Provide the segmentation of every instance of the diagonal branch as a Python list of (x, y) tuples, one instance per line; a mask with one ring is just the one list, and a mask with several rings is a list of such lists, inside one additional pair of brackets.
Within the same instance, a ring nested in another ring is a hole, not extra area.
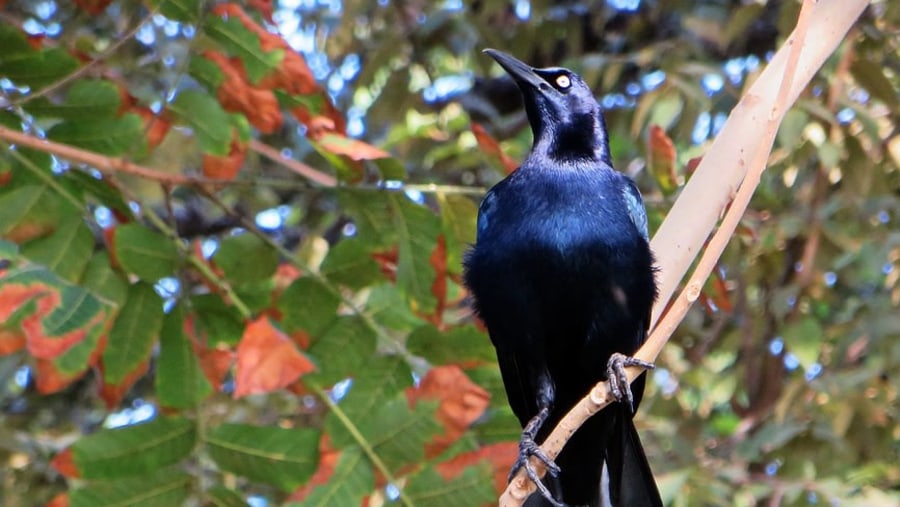
[[(778, 128), (785, 113), (827, 58), (835, 49), (869, 2), (861, 0), (804, 0), (795, 30), (738, 104), (653, 240), (653, 246), (663, 273), (660, 299), (654, 311), (654, 320), (658, 320), (677, 284), (693, 260), (724, 208), (729, 209), (684, 288), (654, 329), (647, 341), (634, 356), (653, 363), (695, 300), (738, 224), (760, 180)], [(613, 402), (606, 382), (602, 382), (569, 411), (541, 446), (550, 459), (555, 459), (566, 442), (587, 418)], [(502, 507), (519, 507), (536, 488), (520, 470), (499, 499)], [(627, 372), (631, 381), (641, 374), (641, 369), (630, 367)], [(740, 186), (732, 200), (732, 190), (739, 182)], [(534, 459), (535, 467), (543, 473), (542, 465)], [(806, 40), (815, 40), (817, 44), (806, 46)], [(749, 166), (744, 157), (751, 154)]]

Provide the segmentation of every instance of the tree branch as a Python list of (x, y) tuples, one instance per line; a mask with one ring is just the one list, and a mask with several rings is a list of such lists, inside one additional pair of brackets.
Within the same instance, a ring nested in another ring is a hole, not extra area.
[[(795, 30), (738, 104), (651, 243), (662, 271), (660, 295), (654, 310), (654, 322), (659, 318), (677, 284), (693, 261), (723, 210), (730, 204), (728, 211), (684, 288), (635, 357), (650, 362), (654, 361), (695, 300), (741, 219), (763, 172), (779, 126), (787, 110), (824, 62), (837, 46), (868, 3), (864, 0), (804, 0)], [(540, 447), (552, 459), (556, 458), (565, 443), (586, 419), (614, 401), (605, 382), (601, 382), (569, 411)], [(521, 469), (500, 498), (501, 507), (519, 507), (536, 488)], [(627, 372), (631, 382), (643, 372), (638, 368), (630, 367)], [(542, 475), (544, 470), (539, 461), (533, 458), (532, 462)], [(817, 44), (806, 46), (805, 40), (815, 40)], [(746, 154), (753, 154), (748, 166), (745, 159)], [(741, 182), (736, 195), (732, 190)]]

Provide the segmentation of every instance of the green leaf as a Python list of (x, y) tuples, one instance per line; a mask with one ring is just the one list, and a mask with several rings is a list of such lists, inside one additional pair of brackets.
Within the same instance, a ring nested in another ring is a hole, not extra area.
[(898, 103), (898, 92), (885, 75), (882, 67), (869, 60), (858, 55), (854, 59), (850, 69), (854, 78), (859, 84), (867, 89), (871, 95), (879, 99), (891, 108), (895, 108)]
[[(356, 372), (348, 392), (340, 402), (340, 408), (347, 417), (356, 424), (364, 422), (384, 404), (402, 394), (406, 388), (412, 385), (412, 375), (408, 366), (402, 358), (392, 357), (378, 357), (367, 362), (366, 367)], [(326, 428), (332, 443), (337, 448), (343, 448), (356, 444), (355, 440), (342, 421), (333, 412), (326, 417)]]
[(26, 37), (24, 32), (11, 23), (7, 24), (5, 23), (0, 26), (0, 46), (3, 50), (0, 54), (0, 64), (28, 58), (39, 51), (33, 48)]
[(169, 107), (181, 120), (192, 128), (202, 150), (207, 153), (223, 157), (229, 153), (232, 139), (232, 130), (228, 114), (222, 108), (218, 101), (211, 96), (200, 91), (191, 89), (181, 91)]
[(437, 237), (440, 231), (440, 223), (438, 217), (429, 209), (414, 203), (402, 195), (396, 194), (391, 196), (391, 201), (393, 216), (392, 224), (397, 234), (398, 257), (397, 272), (397, 284), (404, 292), (414, 310), (428, 313), (434, 309), (437, 301), (432, 291), (432, 285), (435, 279), (435, 272), (430, 263), (430, 258), (437, 244)]
[(181, 409), (195, 407), (212, 393), (213, 389), (201, 368), (196, 355), (188, 337), (183, 332), (185, 313), (182, 306), (178, 305), (164, 317), (160, 338), (160, 349), (155, 380), (160, 406)]
[(378, 265), (373, 258), (366, 242), (356, 238), (342, 239), (335, 245), (331, 247), (320, 268), (321, 273), (333, 282), (357, 289), (371, 285), (382, 276)]
[(70, 120), (55, 125), (48, 130), (47, 135), (48, 139), (107, 155), (115, 156), (129, 154), (141, 154), (145, 149), (145, 141), (143, 121), (137, 114), (128, 113), (118, 118), (96, 118), (90, 117)]
[(180, 260), (177, 249), (173, 241), (160, 233), (153, 231), (138, 223), (132, 223), (119, 226), (115, 229), (113, 249), (121, 267), (127, 272), (138, 276), (141, 280), (152, 283), (166, 277), (174, 276), (176, 268)]
[(405, 496), (416, 505), (426, 505), (430, 507), (466, 507), (492, 504), (497, 500), (492, 481), (492, 471), (487, 463), (479, 465), (467, 467), (458, 475), (448, 480), (444, 478), (431, 467), (426, 468), (420, 472), (410, 477), (409, 482), (404, 489)]
[(350, 447), (341, 452), (340, 456), (333, 472), (327, 483), (316, 486), (302, 502), (287, 504), (292, 507), (314, 507), (353, 506), (360, 505), (364, 497), (370, 495), (375, 487), (373, 471), (368, 459), (358, 447)]
[(810, 367), (818, 361), (822, 345), (825, 340), (824, 332), (816, 319), (812, 317), (804, 317), (803, 319), (789, 323), (782, 330), (782, 336), (789, 351), (797, 357), (804, 369), (808, 371)]
[(370, 361), (376, 346), (376, 337), (374, 331), (367, 326), (360, 318), (348, 316), (341, 316), (325, 331), (320, 335), (315, 336), (308, 353), (316, 359), (319, 370), (307, 375), (310, 380), (323, 385), (331, 385), (358, 372), (362, 367)]
[(394, 399), (382, 405), (366, 419), (359, 421), (358, 427), (363, 436), (371, 445), (391, 471), (396, 471), (405, 466), (423, 461), (425, 457), (425, 445), (432, 437), (440, 432), (442, 428), (435, 418), (437, 402), (427, 401), (420, 401), (411, 409), (405, 396), (401, 394)]
[(117, 385), (131, 372), (149, 358), (153, 346), (163, 325), (163, 312), (162, 301), (149, 284), (139, 282), (129, 287), (128, 298), (116, 319), (108, 335), (107, 344), (103, 354), (105, 381), (110, 384)]
[(169, 19), (192, 24), (198, 22), (202, 12), (200, 0), (150, 0), (149, 4), (154, 8), (158, 9), (159, 13)]
[(227, 306), (220, 296), (216, 294), (204, 294), (191, 297), (191, 307), (198, 335), (204, 338), (209, 347), (214, 347), (219, 344), (235, 345), (239, 342), (244, 330), (243, 320), (236, 310), (232, 307)]
[(282, 324), (286, 332), (292, 332), (303, 329), (312, 336), (317, 336), (326, 330), (337, 318), (337, 311), (341, 301), (339, 295), (334, 293), (317, 280), (309, 277), (301, 277), (296, 280), (287, 288), (283, 291), (278, 301), (278, 309), (284, 316)]
[(218, 65), (214, 62), (202, 56), (196, 55), (190, 59), (188, 70), (189, 74), (206, 88), (209, 92), (216, 92), (224, 80), (224, 75)]
[(358, 190), (342, 189), (338, 193), (338, 197), (341, 207), (352, 217), (357, 230), (356, 235), (360, 241), (376, 247), (382, 247), (386, 248), (392, 246), (397, 237), (397, 233), (392, 226), (391, 203), (391, 195), (386, 192), (366, 192)]
[(238, 474), (259, 482), (275, 485), (285, 491), (291, 491), (309, 479), (318, 466), (318, 449), (320, 432), (310, 429), (291, 429), (240, 424), (223, 424), (211, 430), (206, 436), (207, 448), (210, 456), (222, 470)]
[(476, 202), (467, 196), (455, 194), (438, 194), (437, 197), (440, 204), (442, 231), (446, 239), (447, 253), (447, 269), (449, 273), (460, 274), (464, 252), (469, 246), (475, 242), (476, 225), (478, 209)]
[(112, 268), (108, 253), (103, 250), (94, 254), (88, 263), (81, 280), (81, 286), (105, 301), (120, 307), (126, 300), (128, 289), (128, 283), (125, 278)]
[(105, 118), (113, 118), (119, 109), (121, 99), (117, 88), (111, 81), (84, 79), (75, 82), (69, 90), (66, 100), (63, 104), (53, 104), (47, 99), (42, 97), (24, 104), (25, 110), (36, 117), (46, 117), (59, 118), (79, 122), (89, 118), (93, 120)]
[(385, 283), (371, 287), (366, 304), (366, 310), (378, 324), (388, 328), (407, 332), (423, 325), (424, 321), (414, 314), (400, 292), (396, 285)]
[(232, 17), (226, 20), (216, 16), (209, 16), (206, 21), (204, 33), (217, 42), (230, 54), (239, 58), (245, 66), (249, 80), (252, 84), (256, 84), (263, 77), (276, 69), (283, 59), (284, 53), (280, 48), (266, 53), (261, 46), (259, 37), (243, 25), (239, 19)]
[(272, 247), (255, 235), (250, 233), (231, 236), (222, 239), (212, 259), (216, 266), (222, 269), (227, 279), (234, 285), (249, 284), (270, 278), (276, 271), (278, 264), (278, 252)]
[(158, 472), (137, 477), (112, 481), (93, 482), (84, 487), (73, 489), (69, 494), (70, 507), (169, 507), (183, 505), (190, 493), (192, 477), (187, 474), (173, 470), (163, 470)]
[(149, 473), (177, 463), (187, 457), (193, 450), (196, 438), (196, 429), (193, 422), (180, 417), (159, 417), (150, 422), (112, 429), (105, 429), (79, 440), (72, 446), (73, 460), (81, 477), (88, 479), (114, 479)]
[(50, 235), (30, 241), (22, 246), (22, 255), (32, 261), (46, 266), (62, 278), (75, 283), (80, 279), (89, 260), (94, 246), (94, 237), (80, 216), (74, 215), (62, 219), (58, 224), (56, 231)]
[[(47, 186), (43, 185), (24, 185), (0, 195), (0, 237), (16, 240), (24, 234), (29, 236), (37, 231), (51, 232), (58, 223), (58, 208), (56, 200)], [(16, 227), (23, 226), (22, 230)]]
[(248, 507), (247, 503), (241, 495), (235, 491), (222, 486), (214, 486), (205, 492), (208, 507)]
[(408, 338), (407, 347), (410, 353), (421, 356), (433, 364), (486, 363), (492, 363), (496, 361), (495, 351), (488, 337), (473, 325), (454, 327), (450, 331), (442, 333), (431, 325), (425, 325), (415, 330)]
[[(0, 58), (0, 74), (19, 86), (28, 86), (35, 92), (69, 75), (79, 67), (79, 62), (64, 49), (60, 48), (45, 49), (38, 51), (18, 51), (22, 48), (15, 47), (13, 54)], [(7, 52), (7, 45), (3, 46), (3, 53)], [(18, 46), (19, 42), (17, 41), (12, 44)]]
[(404, 181), (407, 177), (407, 171), (403, 164), (395, 158), (391, 157), (382, 158), (376, 159), (372, 161), (378, 170), (383, 180), (392, 181)]

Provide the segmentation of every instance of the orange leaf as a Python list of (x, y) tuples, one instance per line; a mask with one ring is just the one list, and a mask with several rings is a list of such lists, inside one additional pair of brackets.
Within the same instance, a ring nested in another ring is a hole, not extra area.
[(322, 98), (322, 110), (314, 113), (302, 106), (295, 107), (291, 111), (295, 118), (307, 127), (307, 137), (314, 140), (319, 138), (329, 132), (334, 132), (344, 135), (346, 132), (346, 126), (345, 121), (342, 115), (333, 104), (327, 94), (323, 90), (320, 94)]
[(272, 133), (282, 126), (283, 119), (276, 96), (271, 90), (252, 86), (249, 82), (243, 64), (239, 58), (229, 58), (220, 52), (212, 51), (204, 51), (203, 56), (216, 64), (222, 72), (224, 78), (217, 92), (217, 96), (223, 108), (229, 111), (243, 113), (251, 124), (264, 133)]
[(438, 473), (446, 480), (451, 480), (473, 464), (484, 461), (488, 461), (492, 467), (495, 490), (499, 493), (506, 489), (508, 473), (518, 454), (518, 444), (514, 442), (501, 442), (485, 446), (475, 451), (462, 453), (447, 461), (439, 464), (435, 467)]
[(60, 493), (54, 497), (51, 501), (46, 504), (45, 507), (69, 507), (69, 500), (68, 493)]
[(207, 154), (203, 154), (203, 163), (202, 168), (204, 176), (211, 178), (226, 180), (232, 180), (238, 174), (244, 163), (247, 151), (246, 146), (236, 140), (233, 140), (231, 146), (229, 154), (225, 156), (218, 156)]
[(4, 329), (0, 329), (0, 356), (12, 354), (24, 348), (26, 341), (24, 334), (17, 330)]
[(437, 301), (432, 321), (433, 324), (438, 325), (443, 321), (443, 313), (446, 305), (447, 289), (447, 262), (446, 241), (444, 235), (439, 234), (437, 244), (429, 259), (429, 263), (435, 272), (435, 279), (432, 285), (431, 290)]
[(319, 462), (318, 467), (308, 482), (292, 493), (288, 499), (289, 502), (302, 502), (316, 486), (329, 483), (340, 456), (340, 451), (332, 447), (330, 442), (330, 438), (327, 433), (323, 433), (320, 440), (319, 449)]
[(482, 415), (489, 403), (490, 397), (488, 392), (470, 380), (457, 365), (446, 365), (432, 368), (423, 378), (418, 387), (407, 389), (407, 398), (412, 406), (420, 399), (439, 400), (439, 405), (436, 415), (437, 420), (444, 426), (444, 434), (436, 436), (426, 447), (426, 456), (431, 457), (438, 455), (451, 445), (468, 429), (469, 425)]
[(59, 493), (49, 502), (44, 507), (69, 507), (70, 504), (69, 501), (68, 493)]
[[(107, 408), (110, 409), (117, 406), (135, 383), (149, 370), (149, 360), (140, 364), (133, 370), (127, 374), (119, 384), (109, 384), (104, 380), (99, 389), (99, 395), (105, 402)], [(99, 369), (102, 374), (103, 368), (101, 361)]]
[(330, 132), (320, 136), (316, 140), (323, 148), (333, 153), (346, 156), (352, 160), (356, 161), (380, 159), (390, 157), (389, 153), (374, 146), (359, 140), (353, 139), (340, 134)]
[(69, 447), (54, 456), (50, 463), (50, 465), (66, 478), (76, 478), (80, 477), (80, 473), (75, 463), (74, 462), (72, 449)]
[(398, 257), (398, 247), (394, 246), (391, 250), (383, 252), (375, 252), (370, 255), (379, 265), (383, 275), (391, 281), (395, 281), (396, 277)]
[(209, 348), (206, 343), (205, 337), (198, 337), (194, 325), (194, 319), (193, 315), (189, 315), (185, 319), (183, 328), (186, 335), (190, 337), (194, 351), (197, 356), (200, 367), (207, 379), (214, 389), (219, 389), (222, 385), (229, 371), (234, 360), (235, 355), (234, 351), (224, 345), (214, 348)]
[(142, 118), (145, 130), (148, 149), (152, 150), (158, 146), (163, 140), (167, 134), (171, 126), (171, 122), (162, 115), (158, 115), (146, 107), (134, 106), (131, 110)]
[(284, 50), (284, 56), (278, 68), (272, 73), (264, 77), (260, 82), (258, 88), (267, 89), (281, 88), (292, 94), (307, 95), (314, 93), (319, 89), (312, 73), (302, 56), (298, 54), (286, 43), (282, 37), (269, 31), (254, 21), (239, 5), (232, 3), (218, 5), (212, 9), (214, 13), (221, 16), (235, 16), (249, 30), (253, 32), (259, 39), (262, 50), (267, 53), (277, 49)]
[(106, 312), (100, 312), (87, 324), (62, 335), (47, 336), (44, 329), (44, 318), (60, 304), (59, 292), (51, 292), (37, 299), (36, 309), (34, 313), (24, 318), (21, 325), (25, 335), (29, 353), (38, 359), (52, 359), (58, 357), (69, 349), (83, 340), (87, 335), (88, 330), (92, 329), (108, 317)]
[(271, 0), (247, 0), (247, 4), (252, 8), (259, 12), (269, 23), (274, 23), (272, 17), (273, 12), (273, 8)]
[(508, 174), (516, 170), (519, 164), (514, 160), (503, 152), (498, 141), (494, 138), (478, 123), (472, 123), (471, 129), (482, 152), (490, 157), (499, 161)]
[(660, 186), (661, 190), (667, 195), (675, 191), (679, 184), (679, 180), (676, 170), (676, 151), (673, 142), (666, 133), (664, 129), (657, 125), (651, 125), (650, 128), (648, 142), (648, 161), (651, 172)]
[(268, 392), (287, 386), (315, 368), (311, 361), (299, 351), (289, 337), (272, 325), (268, 318), (262, 317), (248, 324), (237, 348), (237, 363), (234, 398), (238, 398), (245, 395)]
[(57, 392), (65, 388), (84, 374), (84, 371), (69, 375), (60, 372), (52, 362), (48, 360), (38, 359), (35, 363), (35, 378), (37, 391), (41, 394), (49, 394)]

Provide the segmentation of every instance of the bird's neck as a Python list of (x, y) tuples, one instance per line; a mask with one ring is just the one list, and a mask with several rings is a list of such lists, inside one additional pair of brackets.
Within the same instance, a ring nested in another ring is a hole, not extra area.
[(605, 123), (601, 114), (591, 114), (577, 115), (564, 121), (559, 121), (534, 130), (535, 140), (530, 158), (542, 159), (562, 165), (575, 164), (587, 162), (591, 163), (602, 162), (606, 165), (611, 166), (611, 160)]

